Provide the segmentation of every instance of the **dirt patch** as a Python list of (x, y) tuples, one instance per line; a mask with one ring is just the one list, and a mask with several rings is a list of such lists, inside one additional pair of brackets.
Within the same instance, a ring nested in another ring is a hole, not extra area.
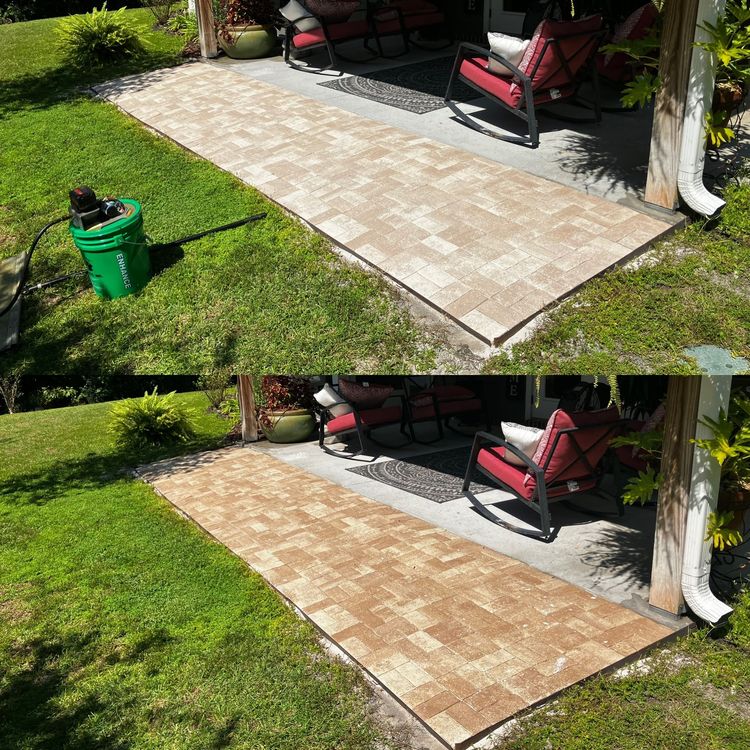
[(12, 625), (28, 621), (32, 615), (31, 609), (19, 598), (19, 593), (30, 588), (30, 584), (20, 584), (10, 587), (0, 588), (0, 620), (4, 620)]

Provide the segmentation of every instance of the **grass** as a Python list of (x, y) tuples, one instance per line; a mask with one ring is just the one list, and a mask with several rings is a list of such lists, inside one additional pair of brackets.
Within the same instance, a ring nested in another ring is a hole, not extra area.
[[(256, 372), (400, 372), (431, 368), (435, 360), (434, 347), (379, 277), (339, 260), (325, 240), (293, 220), (254, 189), (142, 127), (109, 104), (93, 99), (80, 88), (125, 73), (178, 63), (181, 39), (149, 30), (154, 19), (146, 9), (127, 12), (140, 25), (148, 52), (138, 60), (94, 70), (65, 65), (54, 45), (55, 19), (0, 26), (0, 197), (0, 256), (9, 256), (27, 248), (35, 232), (50, 219), (66, 212), (68, 190), (82, 183), (92, 186), (97, 192), (135, 198), (143, 204), (147, 232), (157, 241), (172, 239), (261, 211), (268, 211), (269, 217), (253, 226), (198, 241), (156, 257), (157, 274), (141, 294), (109, 302), (100, 301), (81, 278), (31, 296), (25, 300), (21, 343), (5, 360), (8, 366), (23, 366), (31, 372), (65, 374), (78, 372), (195, 373), (226, 365)], [(34, 256), (32, 282), (81, 269), (81, 260), (63, 224), (51, 231)]]
[[(0, 465), (0, 693), (0, 746), (5, 750), (56, 750), (96, 748), (188, 748), (359, 749), (390, 746), (370, 717), (367, 692), (357, 671), (324, 655), (311, 626), (299, 620), (257, 574), (178, 515), (147, 486), (123, 471), (137, 458), (117, 451), (106, 433), (109, 403), (0, 416), (0, 437), (5, 459)], [(218, 445), (228, 423), (206, 412), (207, 401), (202, 394), (183, 394), (179, 398), (198, 412), (196, 441), (170, 452), (177, 453)], [(136, 457), (145, 461), (170, 453), (153, 449)]]
[(548, 372), (573, 374), (588, 373), (693, 373), (698, 370), (695, 361), (684, 354), (684, 349), (701, 344), (719, 346), (750, 361), (750, 286), (747, 273), (750, 262), (750, 184), (729, 187), (725, 194), (727, 205), (716, 227), (710, 228), (695, 224), (680, 232), (651, 251), (639, 266), (621, 268), (589, 282), (575, 295), (548, 313), (539, 328), (529, 337), (488, 360), (484, 371), (513, 373)]

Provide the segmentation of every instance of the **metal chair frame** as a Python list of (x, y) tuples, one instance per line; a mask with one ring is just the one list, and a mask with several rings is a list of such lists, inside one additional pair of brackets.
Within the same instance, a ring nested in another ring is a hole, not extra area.
[[(523, 137), (502, 135), (477, 124), (457, 107), (451, 107), (464, 124), (479, 132), (504, 141), (523, 144), (535, 148), (540, 144), (536, 110), (545, 108), (560, 101), (576, 100), (581, 81), (585, 73), (590, 72), (594, 88), (594, 118), (575, 118), (547, 112), (558, 119), (571, 122), (601, 122), (601, 111), (598, 75), (593, 60), (605, 33), (603, 29), (596, 32), (581, 32), (546, 39), (532, 70), (526, 74), (502, 56), (476, 44), (465, 42), (459, 46), (444, 99), (450, 105), (453, 87), (458, 79), (527, 123), (528, 136)], [(468, 57), (479, 55), (499, 62), (512, 71), (514, 79), (524, 88), (521, 97), (516, 105), (511, 105), (460, 74), (461, 63)], [(567, 84), (575, 87), (571, 94), (549, 102), (535, 103), (533, 95), (545, 92), (545, 83), (564, 69), (569, 79)], [(550, 47), (561, 65), (543, 81), (534, 83), (534, 78)], [(582, 44), (566, 58), (560, 46), (560, 40), (568, 40), (581, 37)], [(569, 61), (589, 47), (587, 58), (575, 76), (570, 69)]]
[[(400, 395), (401, 405), (400, 433), (407, 436), (407, 440), (396, 445), (383, 443), (372, 437), (372, 432), (379, 429), (393, 426), (397, 422), (390, 422), (369, 426), (363, 423), (360, 413), (369, 409), (360, 409), (353, 403), (341, 397), (343, 401), (351, 407), (355, 422), (354, 426), (347, 430), (328, 435), (324, 432), (326, 424), (330, 421), (328, 408), (316, 404), (316, 410), (319, 416), (319, 447), (328, 454), (342, 458), (354, 458), (363, 454), (367, 446), (368, 442), (380, 447), (393, 448), (402, 448), (416, 441), (413, 428), (408, 418), (408, 410), (405, 397)], [(355, 432), (359, 443), (359, 449), (350, 453), (334, 450), (325, 444), (325, 438), (332, 436), (342, 436)]]
[[(488, 520), (511, 531), (547, 542), (553, 541), (548, 490), (569, 485), (567, 480), (547, 480), (545, 474), (564, 434), (570, 436), (576, 456), (556, 473), (559, 477), (581, 460), (597, 483), (594, 488), (585, 490), (614, 501), (617, 507), (617, 514), (621, 516), (624, 511), (621, 501), (602, 490), (599, 485), (603, 472), (590, 462), (587, 455), (593, 448), (610, 439), (622, 429), (622, 420), (559, 429), (549, 450), (544, 465), (540, 466), (519, 449), (504, 439), (486, 432), (478, 432), (475, 437), (462, 488), (463, 493), (479, 513)], [(540, 517), (540, 530), (532, 529), (513, 524), (503, 519), (483, 505), (469, 489), (473, 472), (475, 469), (536, 512)], [(476, 463), (479, 452), (485, 445), (495, 445), (509, 451), (519, 458), (536, 479), (536, 485), (531, 498), (527, 499), (510, 486)], [(576, 433), (597, 429), (608, 428), (591, 446), (584, 450), (575, 437)], [(580, 492), (576, 490), (554, 496), (551, 501), (562, 501)], [(577, 510), (590, 514), (590, 512), (573, 506)]]

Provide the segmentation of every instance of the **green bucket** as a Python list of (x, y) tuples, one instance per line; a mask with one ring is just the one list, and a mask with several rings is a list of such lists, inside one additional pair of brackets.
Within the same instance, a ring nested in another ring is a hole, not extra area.
[(150, 257), (143, 225), (141, 205), (135, 200), (121, 199), (122, 203), (132, 210), (129, 214), (111, 223), (98, 228), (86, 230), (70, 225), (70, 231), (75, 244), (80, 251), (87, 268), (93, 289), (98, 296), (107, 299), (114, 299), (138, 292), (145, 287), (150, 278)]

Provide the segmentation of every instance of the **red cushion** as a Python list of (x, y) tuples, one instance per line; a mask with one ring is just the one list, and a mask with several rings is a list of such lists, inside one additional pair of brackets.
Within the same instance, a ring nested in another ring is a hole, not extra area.
[[(615, 30), (611, 40), (612, 43), (620, 43), (626, 40), (639, 40), (646, 36), (658, 17), (658, 10), (652, 1), (634, 10)], [(634, 67), (631, 63), (635, 61), (623, 52), (597, 55), (596, 63), (599, 73), (610, 80), (624, 82), (632, 78)]]
[(615, 449), (615, 453), (620, 463), (625, 466), (637, 472), (641, 471), (645, 472), (648, 468), (648, 464), (639, 451), (634, 456), (632, 446), (622, 446)]
[[(477, 459), (478, 464), (486, 470), (493, 476), (516, 492), (521, 499), (530, 500), (536, 488), (536, 477), (529, 483), (526, 469), (509, 463), (504, 458), (505, 448), (496, 446), (481, 449), (478, 454)], [(547, 493), (548, 499), (573, 493), (568, 486), (563, 484), (555, 487), (548, 487)], [(596, 479), (589, 479), (579, 482), (575, 492), (581, 492), (593, 489), (596, 485)]]
[(373, 383), (366, 386), (357, 382), (344, 379), (341, 379), (339, 383), (339, 392), (343, 398), (362, 409), (373, 409), (381, 407), (384, 403), (391, 395), (394, 389), (392, 386)]
[(529, 500), (532, 496), (535, 487), (525, 485), (526, 469), (509, 463), (504, 460), (505, 451), (503, 447), (496, 446), (481, 449), (477, 456), (477, 463), (500, 481), (506, 484), (523, 498)]
[[(328, 38), (333, 41), (341, 41), (351, 39), (364, 38), (369, 32), (367, 21), (363, 20), (349, 21), (342, 23), (331, 24), (327, 26), (328, 34)], [(325, 42), (325, 33), (323, 27), (319, 27), (308, 31), (296, 33), (292, 38), (294, 46), (299, 49), (321, 44)]]
[[(540, 466), (544, 467), (549, 458), (549, 462), (545, 470), (545, 480), (547, 484), (581, 479), (590, 476), (590, 472), (586, 465), (577, 455), (575, 448), (576, 443), (585, 454), (589, 463), (595, 468), (601, 460), (609, 447), (609, 439), (599, 441), (610, 429), (612, 422), (619, 420), (619, 414), (615, 406), (607, 409), (593, 411), (569, 413), (559, 409), (551, 416), (533, 460)], [(573, 427), (585, 427), (599, 424), (603, 426), (575, 433), (571, 436), (566, 434), (561, 435), (555, 447), (556, 439), (561, 430)], [(533, 476), (529, 474), (526, 480), (527, 485), (535, 482)]]
[[(548, 46), (545, 52), (545, 43), (550, 39), (559, 39), (559, 48), (567, 62), (571, 73), (574, 78), (589, 59), (599, 41), (592, 39), (587, 43), (585, 37), (578, 34), (593, 34), (601, 29), (603, 20), (599, 14), (576, 21), (560, 21), (544, 20), (538, 26), (521, 62), (518, 66), (522, 72), (532, 77), (532, 87), (535, 93), (552, 89), (562, 89), (572, 86), (574, 82), (562, 66), (553, 45)], [(523, 86), (512, 82), (511, 87), (514, 96), (517, 90), (519, 97)]]
[[(390, 407), (383, 407), (376, 409), (364, 410), (359, 412), (360, 419), (364, 427), (371, 427), (389, 424), (397, 424), (401, 422), (402, 414), (402, 410), (400, 406), (394, 406)], [(355, 414), (352, 412), (347, 414), (337, 417), (327, 422), (326, 427), (328, 433), (335, 434), (355, 430), (356, 426)]]
[(331, 23), (338, 23), (345, 22), (360, 6), (359, 0), (306, 0), (306, 4), (309, 11), (318, 18), (322, 18)]
[[(442, 24), (445, 19), (443, 14), (439, 12), (434, 13), (414, 14), (403, 14), (403, 22), (406, 30), (410, 31), (436, 25)], [(376, 29), (377, 33), (382, 35), (400, 33), (402, 29), (398, 16), (391, 18), (388, 17), (383, 20), (376, 20)]]
[[(439, 403), (439, 409), (441, 417), (444, 417), (459, 414), (465, 414), (482, 410), (482, 404), (480, 400), (475, 398), (449, 401)], [(414, 406), (411, 411), (411, 416), (414, 421), (422, 421), (432, 419), (436, 416), (433, 403), (428, 403), (430, 404)]]
[[(463, 60), (460, 69), (460, 74), (469, 81), (475, 84), (480, 88), (504, 102), (510, 106), (515, 107), (519, 105), (524, 87), (513, 84), (512, 78), (495, 74), (487, 70), (487, 58), (481, 57), (471, 57)], [(545, 91), (534, 95), (534, 104), (540, 104), (551, 101), (553, 97), (549, 92)], [(559, 89), (559, 95), (555, 96), (556, 99), (564, 98), (575, 93), (575, 88), (570, 86)]]
[(476, 398), (476, 394), (468, 388), (458, 385), (436, 385), (421, 392), (419, 395), (434, 394), (440, 400), (463, 400)]

